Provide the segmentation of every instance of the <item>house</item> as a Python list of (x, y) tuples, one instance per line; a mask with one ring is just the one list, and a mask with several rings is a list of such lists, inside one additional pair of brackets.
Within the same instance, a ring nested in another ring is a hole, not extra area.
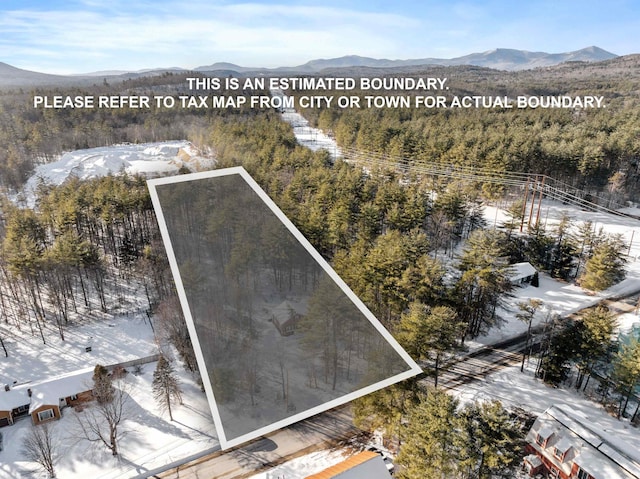
[(30, 415), (34, 424), (38, 424), (60, 418), (64, 407), (77, 405), (92, 399), (93, 395), (92, 388), (94, 367), (77, 371), (35, 382), (31, 382), (12, 387), (5, 387), (5, 391), (0, 391), (0, 426), (12, 425), (16, 419), (22, 416)]
[(543, 472), (547, 473), (551, 478), (570, 479), (640, 479), (640, 454), (637, 450), (633, 454), (633, 447), (625, 447), (619, 440), (614, 441), (611, 436), (607, 436), (603, 431), (598, 431), (587, 419), (573, 414), (569, 406), (554, 405), (538, 417), (526, 437), (528, 455), (524, 460), (523, 467), (532, 477)]
[(365, 451), (354, 455), (342, 462), (326, 469), (318, 473), (306, 477), (305, 479), (360, 479), (364, 478), (369, 479), (390, 479), (391, 476), (380, 454), (370, 451)]
[(512, 284), (518, 285), (527, 284), (531, 284), (533, 278), (537, 271), (535, 267), (528, 262), (521, 262), (521, 263), (510, 264), (511, 275), (510, 273), (510, 280)]
[(298, 325), (303, 316), (286, 300), (272, 310), (270, 319), (282, 336), (289, 336), (295, 333)]
[(0, 427), (12, 425), (17, 418), (28, 414), (30, 401), (26, 391), (14, 390), (8, 386), (5, 386), (4, 391), (0, 391)]

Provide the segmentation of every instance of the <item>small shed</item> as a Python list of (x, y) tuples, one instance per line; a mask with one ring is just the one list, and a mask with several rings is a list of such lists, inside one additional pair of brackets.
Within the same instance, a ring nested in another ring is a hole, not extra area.
[(521, 262), (510, 265), (511, 274), (510, 275), (510, 280), (512, 284), (520, 285), (525, 284), (530, 284), (533, 278), (537, 271), (535, 267), (528, 262)]

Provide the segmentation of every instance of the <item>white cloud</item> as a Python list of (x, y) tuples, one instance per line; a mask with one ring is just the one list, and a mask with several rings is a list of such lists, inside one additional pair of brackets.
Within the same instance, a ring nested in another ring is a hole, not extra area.
[[(321, 56), (350, 54), (391, 54), (399, 45), (389, 39), (394, 31), (415, 29), (420, 25), (416, 19), (394, 14), (369, 13), (330, 7), (247, 4), (225, 5), (190, 3), (156, 9), (150, 4), (147, 12), (136, 3), (136, 12), (125, 13), (88, 11), (42, 11), (20, 10), (0, 12), (0, 29), (3, 33), (2, 43), (14, 62), (22, 56), (24, 62), (38, 52), (45, 57), (67, 59), (67, 65), (85, 65), (90, 68), (144, 68), (192, 58), (201, 58), (200, 62), (237, 61), (236, 57), (225, 57), (233, 53), (257, 65), (264, 60), (277, 64), (289, 64), (288, 60), (297, 62)], [(185, 67), (194, 67), (199, 65), (180, 64)]]

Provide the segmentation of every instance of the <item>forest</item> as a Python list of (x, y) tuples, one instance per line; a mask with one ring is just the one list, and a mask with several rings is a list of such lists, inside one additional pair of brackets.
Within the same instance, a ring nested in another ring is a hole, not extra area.
[[(99, 318), (99, 312), (116, 310), (126, 284), (137, 284), (144, 290), (149, 314), (157, 317), (190, 371), (197, 369), (144, 178), (118, 175), (83, 181), (73, 178), (61, 186), (40, 185), (33, 210), (18, 207), (9, 200), (37, 166), (68, 150), (119, 143), (185, 139), (215, 155), (218, 167), (243, 166), (431, 377), (436, 381), (446, 359), (464, 348), (465, 341), (501, 325), (500, 307), (510, 295), (509, 264), (528, 260), (541, 271), (597, 292), (624, 278), (625, 246), (619, 238), (586, 223), (577, 225), (568, 217), (548, 230), (541, 222), (526, 225), (524, 208), (513, 192), (462, 181), (437, 181), (408, 172), (379, 169), (368, 171), (298, 145), (291, 129), (276, 112), (245, 109), (203, 110), (34, 110), (27, 100), (34, 92), (11, 91), (0, 95), (0, 182), (6, 194), (0, 205), (0, 305), (2, 326), (40, 336), (44, 343), (52, 332), (62, 337), (78, 318)], [(318, 126), (332, 131), (339, 145), (427, 162), (475, 165), (498, 172), (517, 171), (552, 175), (567, 182), (629, 199), (637, 189), (640, 136), (637, 61), (630, 77), (619, 72), (585, 75), (577, 64), (550, 71), (509, 73), (467, 67), (447, 70), (454, 92), (573, 94), (594, 90), (605, 96), (608, 108), (590, 111), (532, 110), (517, 111), (353, 110), (306, 109), (303, 114)], [(454, 399), (413, 379), (355, 402), (355, 421), (364, 427), (383, 428), (389, 439), (400, 441), (399, 463), (405, 467), (402, 477), (424, 477), (426, 462), (412, 463), (416, 450), (424, 455), (430, 446), (417, 440), (457, 431), (429, 472), (454, 477), (509, 477), (522, 444), (514, 439), (516, 449), (502, 452), (491, 467), (479, 452), (489, 441), (504, 444), (503, 436), (522, 437), (511, 417), (497, 404), (459, 408)], [(557, 381), (573, 363), (588, 378), (595, 362), (611, 352), (601, 346), (607, 333), (587, 334), (589, 322), (584, 320), (584, 348), (556, 348), (571, 341), (573, 327), (563, 325), (548, 349), (545, 380)], [(159, 78), (100, 85), (82, 90), (91, 94), (182, 92), (184, 77), (169, 74)], [(482, 204), (499, 199), (510, 203), (507, 223), (490, 229), (482, 216)], [(617, 374), (626, 391), (640, 380), (632, 360), (637, 348), (626, 351)], [(490, 418), (500, 427), (479, 434)], [(444, 414), (453, 422), (444, 425), (435, 420)], [(75, 94), (79, 89), (57, 89), (56, 93)], [(562, 358), (550, 353), (561, 349), (568, 354)]]

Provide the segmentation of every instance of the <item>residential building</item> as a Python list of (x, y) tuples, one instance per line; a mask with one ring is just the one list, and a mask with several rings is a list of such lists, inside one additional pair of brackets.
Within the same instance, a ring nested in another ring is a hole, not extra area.
[(569, 479), (640, 479), (640, 453), (634, 445), (627, 445), (616, 439), (614, 433), (596, 429), (588, 419), (573, 413), (569, 406), (554, 405), (538, 417), (527, 435), (527, 451), (531, 454), (524, 459), (524, 467), (532, 477), (544, 471), (552, 478)]
[(77, 405), (93, 399), (92, 387), (93, 383), (92, 377), (94, 368), (93, 367), (38, 381), (12, 386), (5, 386), (4, 391), (0, 391), (0, 426), (12, 425), (16, 419), (23, 416), (30, 415), (34, 424), (38, 424), (60, 418), (64, 407)]

